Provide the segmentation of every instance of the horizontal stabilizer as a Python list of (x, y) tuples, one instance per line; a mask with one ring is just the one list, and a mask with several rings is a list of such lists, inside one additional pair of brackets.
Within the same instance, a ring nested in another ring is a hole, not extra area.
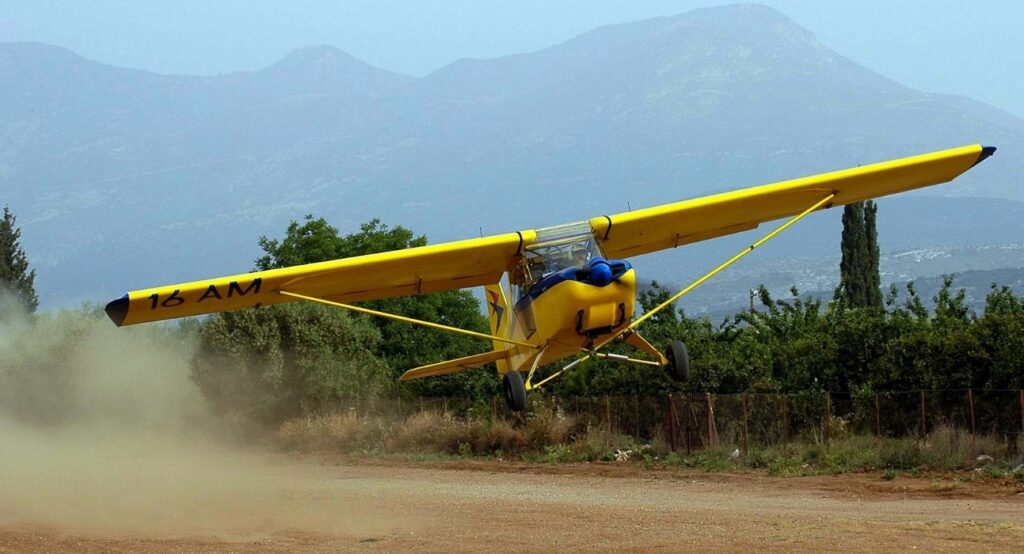
[(410, 370), (406, 372), (401, 376), (400, 380), (404, 381), (426, 377), (455, 373), (484, 365), (488, 363), (508, 358), (509, 350), (497, 350), (487, 352), (419, 367)]

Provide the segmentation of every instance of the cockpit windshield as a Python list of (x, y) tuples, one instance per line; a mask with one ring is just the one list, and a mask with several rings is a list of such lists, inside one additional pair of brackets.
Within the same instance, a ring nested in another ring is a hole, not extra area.
[(598, 243), (588, 222), (581, 222), (537, 230), (537, 239), (534, 244), (526, 248), (524, 253), (525, 271), (523, 288), (528, 289), (531, 284), (555, 272), (572, 267), (581, 267), (593, 257), (602, 255)]

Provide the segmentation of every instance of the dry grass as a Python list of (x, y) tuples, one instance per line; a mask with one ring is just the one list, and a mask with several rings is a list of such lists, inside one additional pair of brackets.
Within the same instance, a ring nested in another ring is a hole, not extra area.
[(710, 470), (763, 469), (774, 475), (800, 475), (872, 470), (905, 471), (930, 470), (979, 470), (994, 475), (1011, 474), (1022, 459), (1007, 454), (1007, 446), (996, 437), (975, 435), (950, 427), (938, 427), (923, 440), (913, 438), (876, 440), (872, 437), (841, 433), (827, 445), (819, 442), (797, 442), (769, 447), (752, 448), (750, 452), (738, 457), (732, 454), (736, 445), (724, 444), (717, 448), (686, 455), (670, 452), (665, 440), (655, 439), (643, 444), (630, 436), (615, 432), (602, 425), (589, 425), (548, 406), (539, 405), (525, 418), (457, 418), (448, 413), (429, 410), (417, 412), (397, 421), (357, 416), (355, 412), (309, 416), (288, 421), (279, 427), (274, 438), (282, 449), (309, 452), (431, 454), (466, 456), (509, 456), (537, 462), (629, 461), (698, 467)]
[(377, 418), (360, 418), (353, 412), (324, 415), (312, 415), (287, 421), (278, 428), (274, 437), (275, 443), (285, 450), (342, 452), (364, 451), (431, 453), (443, 453), (465, 455), (485, 455), (522, 453), (572, 441), (579, 429), (576, 420), (550, 409), (540, 408), (525, 420), (496, 418), (462, 420), (442, 412), (429, 410), (417, 412), (399, 421), (387, 421)]
[(559, 410), (547, 405), (539, 405), (527, 417), (525, 428), (528, 445), (532, 448), (542, 448), (548, 446), (566, 443), (575, 435), (582, 431), (578, 426), (576, 418), (566, 415)]
[(527, 436), (524, 431), (515, 427), (507, 421), (502, 419), (482, 422), (475, 425), (470, 423), (466, 428), (466, 439), (472, 441), (474, 453), (482, 454), (499, 453), (509, 453), (523, 450), (528, 444)]
[(930, 452), (938, 460), (943, 460), (951, 469), (959, 467), (972, 467), (978, 464), (977, 459), (981, 455), (997, 456), (1007, 447), (995, 437), (986, 435), (974, 435), (968, 432), (947, 426), (939, 426), (928, 435), (921, 446), (923, 450)]
[(454, 423), (437, 411), (422, 411), (409, 416), (399, 425), (393, 426), (387, 445), (389, 450), (413, 452), (433, 452), (438, 451), (446, 440), (447, 431)]
[(288, 420), (279, 427), (275, 437), (278, 444), (282, 447), (289, 450), (316, 451), (342, 451), (357, 448), (363, 444), (370, 433), (371, 422), (360, 418), (353, 412), (324, 415), (314, 415)]

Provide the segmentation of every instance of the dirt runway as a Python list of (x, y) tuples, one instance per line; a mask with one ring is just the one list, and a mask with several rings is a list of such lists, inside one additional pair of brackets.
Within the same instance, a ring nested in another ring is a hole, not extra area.
[(273, 477), (252, 491), (211, 487), (211, 498), (194, 497), (190, 510), (172, 516), (158, 510), (159, 522), (139, 517), (112, 518), (103, 516), (52, 519), (38, 512), (29, 517), (0, 508), (0, 551), (93, 552), (151, 551), (162, 552), (249, 552), (378, 550), (389, 551), (477, 551), (493, 548), (528, 551), (572, 550), (751, 551), (957, 551), (1020, 551), (1024, 546), (1024, 496), (1011, 486), (901, 478), (887, 483), (875, 475), (817, 478), (785, 478), (658, 471), (602, 466), (535, 467), (493, 464), (325, 463), (281, 458), (267, 468)]

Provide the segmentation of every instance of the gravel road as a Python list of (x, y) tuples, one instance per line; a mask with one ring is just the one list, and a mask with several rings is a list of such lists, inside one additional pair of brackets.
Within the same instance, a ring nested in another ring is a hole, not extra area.
[(885, 482), (877, 475), (807, 478), (773, 478), (751, 474), (727, 475), (649, 470), (602, 465), (539, 467), (492, 462), (455, 464), (354, 463), (279, 458), (261, 468), (259, 479), (241, 477), (229, 487), (219, 486), (220, 478), (188, 494), (185, 501), (160, 489), (150, 499), (168, 510), (147, 510), (145, 503), (120, 506), (115, 502), (78, 506), (69, 490), (69, 509), (32, 511), (0, 506), (0, 552), (44, 551), (49, 552), (249, 552), (379, 550), (386, 551), (479, 551), (495, 548), (524, 551), (579, 550), (742, 551), (828, 551), (863, 552), (920, 550), (928, 552), (1011, 551), (1024, 549), (1024, 495), (1011, 485), (903, 478)]

